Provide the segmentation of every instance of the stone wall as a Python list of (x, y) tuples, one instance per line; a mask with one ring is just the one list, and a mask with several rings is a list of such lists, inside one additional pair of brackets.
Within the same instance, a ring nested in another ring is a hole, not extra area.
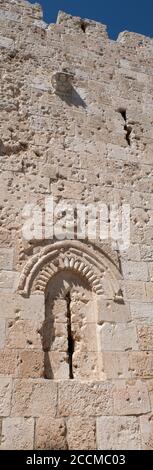
[[(109, 40), (105, 26), (90, 20), (82, 20), (60, 12), (56, 24), (46, 25), (40, 7), (21, 0), (0, 0), (0, 177), (0, 437), (0, 449), (153, 449), (153, 443), (153, 182), (153, 40), (138, 34), (122, 32), (116, 41)], [(131, 236), (129, 249), (122, 250), (114, 243), (102, 241), (97, 234), (97, 241), (86, 240), (24, 239), (22, 230), (24, 204), (31, 203), (45, 211), (45, 196), (54, 195), (55, 202), (65, 201), (74, 204), (131, 204)]]

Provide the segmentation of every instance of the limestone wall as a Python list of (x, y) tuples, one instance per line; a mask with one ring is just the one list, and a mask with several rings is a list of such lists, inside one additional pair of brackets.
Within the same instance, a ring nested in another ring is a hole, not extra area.
[[(0, 449), (153, 449), (153, 439), (153, 217), (153, 40), (138, 34), (122, 32), (116, 41), (109, 40), (105, 26), (90, 20), (82, 20), (60, 12), (56, 24), (48, 25), (44, 22), (41, 8), (26, 1), (0, 0), (0, 252)], [(130, 246), (124, 250), (110, 240), (102, 240), (97, 232), (97, 240), (52, 240), (48, 237), (25, 240), (22, 231), (25, 214), (25, 204), (30, 203), (38, 206), (44, 214), (46, 196), (52, 196), (57, 203), (64, 201), (74, 204), (129, 204), (131, 209)]]

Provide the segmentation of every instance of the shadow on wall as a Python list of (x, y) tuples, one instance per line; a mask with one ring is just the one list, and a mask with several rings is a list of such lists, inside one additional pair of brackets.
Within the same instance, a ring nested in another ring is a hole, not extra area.
[(74, 106), (78, 108), (81, 107), (85, 109), (87, 108), (87, 106), (85, 102), (77, 92), (73, 86), (72, 85), (70, 90), (69, 88), (69, 94), (64, 94), (58, 93), (56, 90), (56, 93), (66, 104), (70, 106)]
[(70, 106), (74, 106), (78, 108), (81, 107), (85, 109), (86, 108), (86, 104), (74, 87), (73, 82), (74, 78), (74, 74), (69, 71), (68, 68), (64, 68), (60, 71), (58, 71), (53, 74), (52, 79), (52, 84), (54, 92), (54, 93), (60, 97), (60, 99), (67, 103)]

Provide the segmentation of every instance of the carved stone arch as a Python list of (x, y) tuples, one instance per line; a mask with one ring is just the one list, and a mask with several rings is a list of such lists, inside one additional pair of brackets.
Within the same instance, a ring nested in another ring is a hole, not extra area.
[(41, 249), (39, 253), (33, 256), (26, 264), (21, 274), (18, 289), (20, 294), (26, 297), (30, 296), (30, 292), (39, 293), (45, 292), (49, 281), (59, 272), (63, 271), (70, 270), (85, 278), (88, 282), (92, 290), (98, 295), (107, 294), (107, 296), (117, 295), (120, 289), (119, 279), (121, 279), (121, 275), (117, 266), (111, 261), (106, 253), (98, 247), (86, 244), (75, 240), (71, 241), (65, 240), (67, 241), (57, 242)]

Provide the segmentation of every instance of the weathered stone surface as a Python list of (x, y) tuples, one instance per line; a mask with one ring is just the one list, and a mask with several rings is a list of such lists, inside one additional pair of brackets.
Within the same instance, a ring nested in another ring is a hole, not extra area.
[(43, 326), (41, 330), (43, 346), (44, 351), (52, 349), (50, 350), (53, 352), (59, 352), (63, 353), (63, 352), (67, 353), (67, 324), (65, 323), (53, 322), (52, 318), (51, 320), (44, 322)]
[(149, 283), (147, 283), (140, 281), (125, 281), (121, 283), (122, 287), (123, 294), (124, 300), (129, 301), (145, 302), (147, 301), (146, 286)]
[(9, 375), (16, 376), (17, 374), (17, 373), (18, 354), (16, 350), (11, 350), (11, 355), (9, 350), (3, 349), (5, 350), (0, 350), (0, 374), (1, 376), (5, 376)]
[(0, 36), (0, 46), (1, 48), (12, 49), (14, 48), (14, 41), (6, 37)]
[(152, 351), (153, 349), (153, 326), (139, 326), (137, 327), (138, 337), (139, 349), (145, 351)]
[(6, 323), (4, 319), (1, 319), (0, 324), (0, 349), (4, 349), (3, 348), (5, 344), (6, 328)]
[(149, 396), (151, 404), (151, 409), (153, 409), (153, 380), (152, 378), (148, 380), (147, 379), (147, 384), (149, 392)]
[(130, 416), (126, 417), (127, 416), (117, 417), (115, 416), (111, 417), (102, 417), (97, 417), (97, 442), (99, 450), (130, 450), (141, 450), (141, 436), (140, 429), (139, 418), (134, 417)]
[(106, 379), (106, 375), (104, 374), (103, 367), (103, 359), (102, 355), (103, 354), (90, 352), (83, 350), (80, 347), (80, 350), (76, 350), (73, 355), (73, 375), (74, 379), (82, 380), (83, 381), (90, 380), (94, 381), (100, 380), (104, 380)]
[(141, 432), (142, 436), (142, 445), (144, 450), (152, 450), (153, 448), (153, 415), (151, 414), (143, 416), (140, 417)]
[(129, 356), (129, 369), (130, 369), (132, 373), (132, 377), (141, 378), (151, 378), (153, 375), (153, 352), (147, 351), (144, 351), (140, 352), (132, 352)]
[(136, 350), (138, 349), (137, 336), (136, 328), (134, 324), (122, 323), (117, 324), (107, 323), (103, 323), (103, 325), (98, 327), (98, 338), (99, 350), (102, 351), (119, 351)]
[(133, 321), (138, 324), (142, 323), (145, 325), (153, 325), (153, 305), (150, 303), (139, 303), (135, 302), (137, 303), (132, 303), (131, 302), (130, 307), (132, 318)]
[(98, 383), (86, 382), (88, 383), (75, 381), (66, 381), (62, 383), (59, 383), (58, 390), (58, 407), (60, 416), (78, 416), (78, 411), (80, 416), (84, 416), (84, 417), (96, 415), (97, 416), (102, 414), (107, 415), (111, 415), (113, 408), (113, 394), (112, 385), (108, 383), (104, 383), (96, 382)]
[(5, 270), (4, 272), (4, 270), (0, 272), (0, 290), (3, 289), (4, 289), (4, 292), (7, 291), (15, 292), (16, 289), (18, 284), (19, 277), (19, 273), (11, 271)]
[(0, 317), (5, 318), (16, 318), (16, 317), (24, 320), (29, 319), (39, 321), (44, 321), (45, 311), (44, 313), (45, 308), (44, 303), (44, 296), (39, 294), (39, 295), (34, 294), (29, 297), (28, 299), (20, 296), (17, 294), (9, 294), (3, 293), (3, 294), (0, 298)]
[(107, 351), (102, 353), (103, 373), (106, 378), (106, 380), (115, 379), (124, 379), (131, 378), (131, 371), (129, 365), (129, 358), (132, 353), (124, 352), (111, 352)]
[[(25, 449), (35, 447), (47, 449), (92, 449), (98, 445), (100, 449), (148, 448), (152, 447), (153, 370), (153, 181), (152, 40), (139, 34), (122, 32), (116, 42), (109, 39), (105, 26), (97, 22), (76, 17), (60, 11), (56, 24), (47, 25), (43, 20), (43, 14), (39, 6), (24, 0), (0, 0), (0, 59), (1, 63), (0, 134), (0, 400), (0, 426), (3, 420), (2, 448)], [(97, 416), (97, 433), (95, 442), (95, 424)], [(139, 425), (141, 420), (141, 437)]]
[(0, 377), (0, 416), (4, 417), (10, 415), (11, 400), (12, 386), (12, 380), (9, 378), (4, 377)]
[(54, 382), (47, 381), (43, 379), (25, 379), (19, 380), (19, 379), (14, 381), (12, 403), (12, 417), (26, 417), (35, 416), (33, 417), (48, 416), (55, 417), (56, 413), (57, 397), (57, 384)]
[(101, 298), (97, 298), (96, 305), (96, 309), (97, 323), (100, 324), (104, 322), (112, 322), (116, 323), (121, 322), (125, 323), (125, 322), (130, 320), (131, 316), (129, 307), (128, 305), (118, 304), (113, 301), (106, 301), (105, 299)]
[(138, 415), (150, 412), (150, 403), (148, 390), (147, 386), (143, 381), (138, 380), (135, 382), (125, 382), (121, 381), (116, 383), (114, 391), (114, 413), (118, 415)]
[(13, 249), (5, 248), (6, 249), (2, 248), (0, 250), (0, 270), (4, 270), (8, 271), (13, 269)]
[(149, 302), (153, 302), (153, 282), (147, 282), (146, 285), (146, 289), (147, 301)]
[(90, 324), (95, 323), (96, 316), (97, 312), (97, 308), (96, 301), (94, 304), (93, 299), (91, 302), (90, 297), (90, 296), (88, 292), (85, 292), (86, 300), (86, 302), (82, 300), (80, 294), (78, 299), (72, 300), (71, 310), (72, 314), (72, 322), (76, 323), (79, 321), (83, 320), (84, 323), (88, 323)]
[(2, 450), (32, 450), (33, 448), (34, 430), (34, 419), (32, 418), (7, 418), (3, 421), (2, 432), (2, 436), (0, 448)]
[(35, 449), (39, 450), (67, 450), (68, 448), (67, 437), (66, 424), (63, 419), (54, 419), (50, 418), (46, 417), (42, 417), (37, 419), (36, 421), (35, 440)]
[(98, 350), (97, 337), (97, 331), (96, 324), (82, 323), (81, 322), (75, 323), (73, 321), (72, 326), (72, 334), (74, 339), (75, 347), (75, 351), (76, 353), (81, 351), (82, 352), (90, 353), (95, 352)]
[(92, 450), (96, 449), (96, 421), (95, 419), (90, 417), (90, 419), (80, 418), (82, 417), (78, 418), (72, 417), (74, 418), (68, 418), (66, 423), (67, 429), (67, 436), (68, 448), (71, 450), (75, 449), (78, 450)]
[(123, 271), (124, 279), (136, 281), (148, 281), (148, 268), (147, 263), (143, 262), (133, 262), (131, 261), (127, 262), (127, 261), (122, 263), (122, 267)]
[(41, 323), (30, 320), (24, 321), (26, 320), (21, 320), (17, 318), (17, 319), (13, 320), (9, 320), (7, 323), (6, 332), (6, 347), (12, 349), (16, 348), (19, 349), (42, 349), (41, 334), (40, 336)]
[(45, 352), (44, 355), (44, 373), (46, 378), (51, 379), (60, 380), (64, 380), (69, 378), (69, 370), (68, 357), (68, 353), (66, 352), (62, 353), (64, 352), (50, 351), (52, 352)]
[(67, 324), (67, 305), (65, 299), (59, 298), (58, 297), (58, 301), (54, 301), (53, 312), (54, 318), (56, 319), (56, 323), (62, 323)]
[[(17, 357), (18, 363), (17, 371), (16, 375), (19, 377), (24, 378), (40, 378), (44, 377), (44, 355), (43, 351), (30, 351), (24, 350), (18, 352), (18, 359)], [(11, 354), (12, 356), (12, 351)]]

